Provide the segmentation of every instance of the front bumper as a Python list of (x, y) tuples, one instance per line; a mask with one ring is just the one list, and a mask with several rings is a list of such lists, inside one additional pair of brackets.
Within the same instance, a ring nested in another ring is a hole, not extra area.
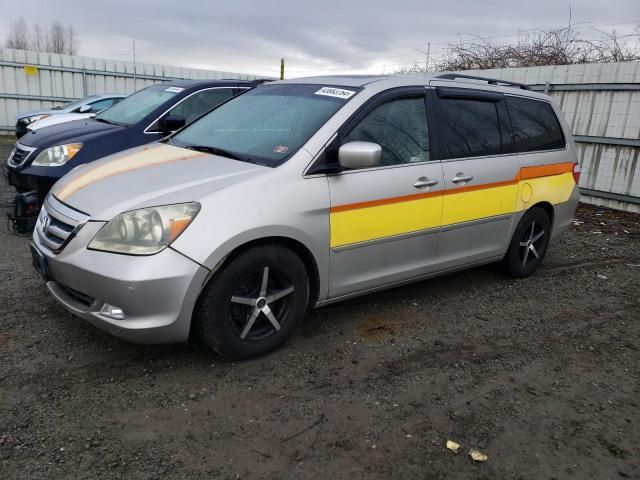
[(35, 175), (31, 175), (20, 172), (5, 166), (5, 177), (10, 185), (14, 187), (19, 192), (36, 191), (42, 201), (48, 192), (59, 178)]
[[(34, 247), (45, 257), (48, 270), (47, 287), (56, 300), (72, 313), (99, 328), (120, 338), (137, 343), (164, 343), (184, 341), (188, 339), (193, 309), (209, 271), (176, 251), (169, 248), (153, 256), (130, 256), (89, 250), (85, 247), (105, 223), (90, 221), (83, 226), (59, 254), (55, 254), (43, 244), (39, 235), (39, 221), (33, 236)], [(100, 311), (106, 303), (120, 308), (124, 311), (125, 319), (117, 320), (105, 316)]]

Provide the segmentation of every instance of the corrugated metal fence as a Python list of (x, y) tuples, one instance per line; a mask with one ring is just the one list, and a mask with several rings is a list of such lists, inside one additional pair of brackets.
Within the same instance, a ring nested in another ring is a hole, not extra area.
[(61, 105), (91, 94), (102, 93), (131, 93), (153, 83), (176, 79), (256, 79), (256, 76), (229, 72), (204, 70), (143, 63), (126, 62), (86, 57), (22, 51), (9, 49), (0, 49), (0, 131), (11, 134), (14, 130), (15, 118), (18, 113)]
[(532, 67), (462, 72), (529, 84), (534, 90), (547, 92), (558, 102), (573, 132), (582, 169), (580, 185), (584, 201), (627, 210), (640, 211), (640, 78), (640, 62), (624, 62), (622, 63)]

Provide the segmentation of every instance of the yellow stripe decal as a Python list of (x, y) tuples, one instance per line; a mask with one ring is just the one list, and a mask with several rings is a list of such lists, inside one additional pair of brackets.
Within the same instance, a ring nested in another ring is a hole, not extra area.
[[(330, 209), (331, 247), (337, 247), (422, 230), (521, 211), (538, 202), (545, 201), (555, 204), (567, 201), (571, 196), (575, 183), (572, 173), (573, 162), (522, 168), (513, 180), (488, 184), (465, 186), (458, 188), (335, 206)], [(523, 199), (522, 189), (526, 183), (531, 194), (525, 203)]]
[(55, 195), (59, 200), (64, 201), (79, 190), (97, 182), (113, 176), (144, 168), (155, 166), (161, 164), (177, 161), (187, 160), (206, 155), (205, 153), (190, 151), (183, 149), (158, 144), (144, 147), (142, 151), (127, 155), (124, 155), (94, 167), (89, 167), (88, 171), (82, 173), (59, 190), (54, 192)]

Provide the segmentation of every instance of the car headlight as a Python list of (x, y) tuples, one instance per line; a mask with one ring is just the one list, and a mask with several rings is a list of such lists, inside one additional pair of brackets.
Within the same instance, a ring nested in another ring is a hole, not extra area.
[(52, 167), (64, 165), (76, 155), (82, 147), (82, 143), (72, 143), (74, 144), (59, 145), (48, 148), (41, 152), (35, 159), (32, 164), (34, 166), (45, 166)]
[(100, 230), (88, 245), (89, 249), (132, 255), (151, 255), (160, 252), (172, 243), (188, 226), (200, 210), (200, 203), (187, 203), (145, 208), (122, 213), (111, 220)]
[(27, 124), (27, 125), (39, 120), (50, 117), (52, 115), (46, 114), (41, 114), (37, 115), (34, 115), (23, 119), (23, 123)]

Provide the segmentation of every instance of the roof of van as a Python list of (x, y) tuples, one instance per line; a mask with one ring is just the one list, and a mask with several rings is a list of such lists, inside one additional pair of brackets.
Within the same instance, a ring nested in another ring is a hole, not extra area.
[(547, 95), (529, 90), (525, 87), (521, 88), (520, 84), (497, 80), (480, 76), (476, 77), (460, 75), (455, 78), (440, 78), (441, 73), (396, 74), (386, 75), (340, 75), (307, 77), (271, 82), (271, 84), (313, 84), (322, 85), (366, 88), (375, 84), (376, 88), (389, 88), (407, 86), (429, 85), (430, 81), (437, 81), (438, 85), (480, 89), (548, 99)]

